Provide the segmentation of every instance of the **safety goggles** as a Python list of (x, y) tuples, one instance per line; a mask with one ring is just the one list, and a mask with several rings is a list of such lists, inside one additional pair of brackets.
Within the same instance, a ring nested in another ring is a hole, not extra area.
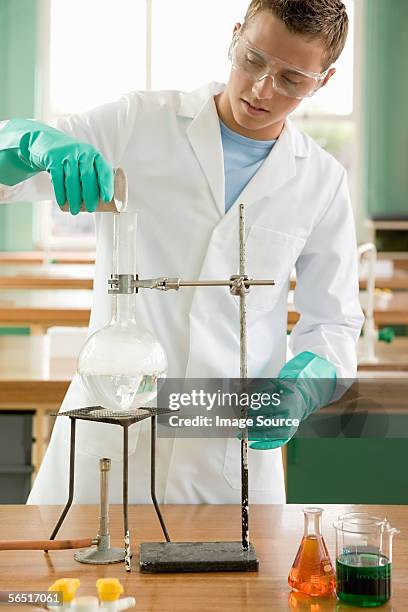
[(291, 98), (300, 99), (313, 96), (320, 87), (327, 74), (329, 69), (321, 73), (307, 72), (268, 54), (252, 45), (238, 33), (235, 33), (228, 55), (234, 69), (240, 69), (246, 72), (249, 77), (255, 82), (259, 82), (268, 77), (272, 80), (274, 90), (281, 94)]

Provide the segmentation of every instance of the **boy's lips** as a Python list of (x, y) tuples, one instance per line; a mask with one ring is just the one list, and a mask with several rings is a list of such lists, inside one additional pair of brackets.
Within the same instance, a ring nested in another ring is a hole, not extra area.
[(242, 102), (245, 109), (247, 113), (253, 115), (258, 116), (263, 114), (269, 112), (268, 110), (260, 106), (254, 105), (246, 100), (245, 99), (241, 99)]

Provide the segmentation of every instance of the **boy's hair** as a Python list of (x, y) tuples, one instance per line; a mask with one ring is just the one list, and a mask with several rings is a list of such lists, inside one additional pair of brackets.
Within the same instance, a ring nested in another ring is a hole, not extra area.
[(341, 0), (252, 0), (247, 10), (242, 28), (244, 30), (252, 18), (258, 13), (266, 10), (271, 12), (282, 21), (290, 32), (321, 40), (325, 48), (324, 63), (324, 70), (335, 62), (342, 52), (346, 41), (348, 30), (348, 18), (345, 6)]

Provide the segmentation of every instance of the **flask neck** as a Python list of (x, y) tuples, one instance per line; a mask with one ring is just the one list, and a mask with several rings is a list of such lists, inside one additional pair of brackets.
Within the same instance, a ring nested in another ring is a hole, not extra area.
[(112, 274), (137, 274), (136, 263), (137, 219), (137, 212), (131, 212), (127, 211), (122, 213), (117, 213), (113, 215), (113, 251)]
[(304, 537), (321, 536), (322, 534), (321, 527), (321, 523), (322, 509), (318, 508), (304, 508)]
[(117, 323), (123, 325), (130, 323), (136, 323), (136, 296), (133, 294), (118, 294), (112, 296), (112, 323)]

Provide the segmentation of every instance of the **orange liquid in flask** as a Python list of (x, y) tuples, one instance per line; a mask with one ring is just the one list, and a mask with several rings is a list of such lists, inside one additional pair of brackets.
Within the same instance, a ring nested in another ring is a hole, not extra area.
[(335, 574), (321, 531), (320, 525), (321, 521), (321, 509), (315, 508), (304, 508), (305, 518), (305, 533), (301, 542), (288, 578), (288, 583), (291, 588), (299, 592), (312, 596), (327, 596), (333, 593), (335, 588)]

